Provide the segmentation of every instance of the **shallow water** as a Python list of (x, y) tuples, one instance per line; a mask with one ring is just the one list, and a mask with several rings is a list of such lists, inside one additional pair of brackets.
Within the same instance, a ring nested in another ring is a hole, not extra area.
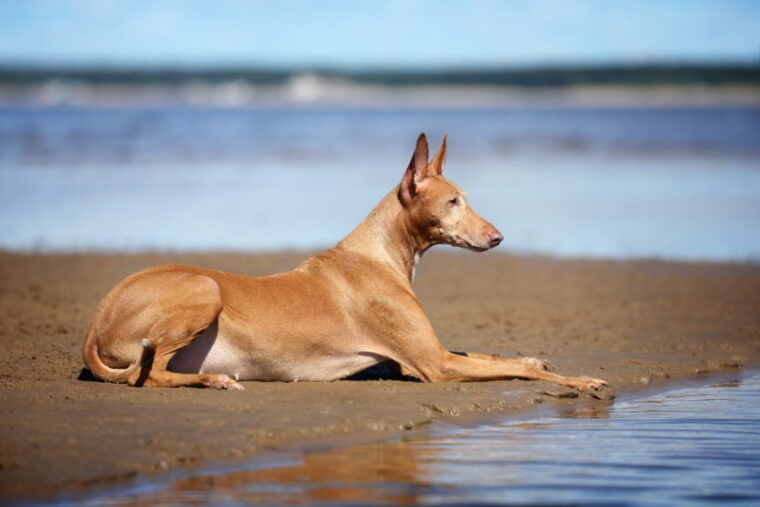
[(435, 150), (445, 130), (450, 135), (447, 174), (467, 192), (473, 207), (505, 233), (504, 249), (568, 256), (639, 257), (722, 260), (760, 259), (760, 111), (758, 107), (582, 109), (473, 109), (398, 110), (253, 108), (249, 109), (202, 109), (0, 108), (0, 248), (28, 250), (247, 250), (312, 249), (331, 246), (348, 233), (401, 178), (419, 132), (426, 131)]
[(555, 416), (461, 429), (440, 431), (429, 439), (380, 445), (358, 446), (301, 456), (226, 473), (209, 473), (145, 484), (127, 490), (107, 492), (76, 500), (88, 505), (332, 505), (499, 504), (574, 505), (758, 505), (760, 501), (760, 373), (740, 380), (675, 390), (605, 406), (597, 404), (577, 407)]

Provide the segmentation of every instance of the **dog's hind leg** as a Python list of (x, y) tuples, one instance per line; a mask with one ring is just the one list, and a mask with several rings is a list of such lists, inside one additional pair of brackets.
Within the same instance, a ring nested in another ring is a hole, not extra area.
[(194, 275), (192, 281), (184, 279), (176, 289), (182, 291), (182, 297), (173, 299), (171, 306), (163, 309), (150, 329), (149, 336), (143, 340), (143, 347), (155, 349), (151, 360), (128, 379), (129, 384), (137, 386), (169, 387), (190, 386), (243, 390), (242, 386), (235, 380), (224, 374), (196, 373), (178, 373), (167, 370), (169, 362), (178, 351), (189, 344), (201, 333), (216, 321), (222, 308), (222, 298), (217, 283), (210, 278), (202, 275)]

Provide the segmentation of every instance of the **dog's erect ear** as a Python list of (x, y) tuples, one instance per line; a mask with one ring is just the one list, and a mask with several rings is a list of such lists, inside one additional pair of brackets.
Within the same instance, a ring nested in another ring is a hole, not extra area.
[(444, 134), (442, 143), (429, 165), (428, 174), (442, 175), (446, 159), (447, 151), (447, 136), (448, 135)]
[(428, 163), (429, 149), (427, 139), (423, 132), (417, 139), (416, 147), (399, 188), (399, 198), (403, 205), (409, 204), (417, 193), (417, 184), (421, 182), (424, 178), (428, 176)]

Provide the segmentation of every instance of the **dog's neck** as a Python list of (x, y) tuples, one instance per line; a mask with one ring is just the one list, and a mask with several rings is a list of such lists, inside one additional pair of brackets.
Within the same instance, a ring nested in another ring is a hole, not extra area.
[(383, 198), (380, 202), (370, 213), (351, 233), (338, 243), (337, 248), (347, 250), (376, 259), (390, 265), (411, 282), (413, 279), (416, 266), (424, 252), (434, 244), (421, 236), (410, 222), (409, 217), (398, 199), (398, 186)]

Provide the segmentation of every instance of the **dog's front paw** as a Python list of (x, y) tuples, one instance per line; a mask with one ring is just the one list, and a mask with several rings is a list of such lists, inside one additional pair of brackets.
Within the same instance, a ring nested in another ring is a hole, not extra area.
[(204, 387), (219, 389), (236, 390), (240, 391), (244, 390), (244, 387), (234, 379), (227, 375), (219, 374), (218, 375), (210, 374), (205, 377), (202, 382)]
[(607, 383), (605, 380), (584, 376), (580, 377), (576, 377), (572, 379), (571, 387), (574, 387), (580, 391), (590, 391), (597, 390), (607, 385)]

